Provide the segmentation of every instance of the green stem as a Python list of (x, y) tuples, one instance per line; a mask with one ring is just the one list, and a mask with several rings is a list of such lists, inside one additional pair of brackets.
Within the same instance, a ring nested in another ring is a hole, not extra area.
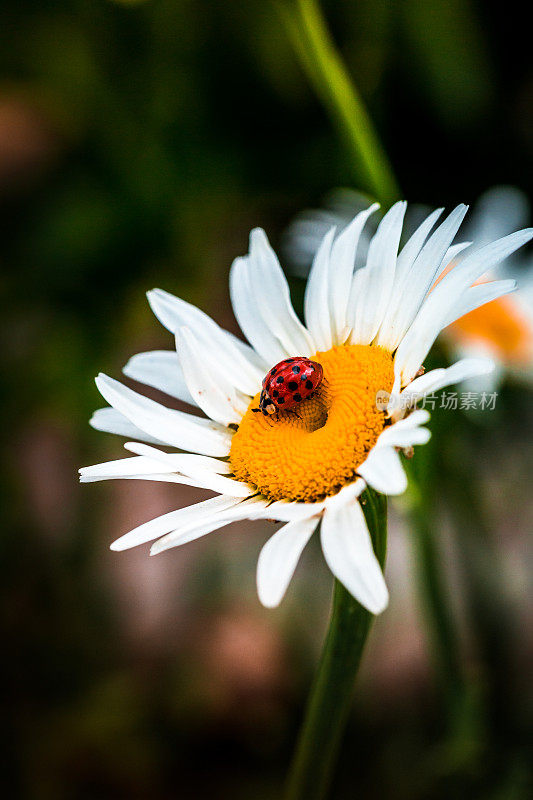
[(358, 187), (365, 189), (387, 206), (398, 199), (400, 191), (385, 152), (376, 134), (364, 104), (351, 79), (331, 36), (317, 0), (295, 0), (290, 3), (283, 2), (279, 4), (290, 38), (311, 83), (330, 114), (351, 156)]
[[(289, 777), (286, 796), (287, 800), (320, 800), (327, 795), (337, 758), (342, 735), (348, 719), (354, 682), (366, 640), (374, 617), (353, 598), (340, 582), (335, 580), (333, 605), (330, 623), (318, 671), (312, 688)], [(362, 499), (362, 505), (377, 557), (383, 568), (386, 552), (386, 498), (368, 489)]]

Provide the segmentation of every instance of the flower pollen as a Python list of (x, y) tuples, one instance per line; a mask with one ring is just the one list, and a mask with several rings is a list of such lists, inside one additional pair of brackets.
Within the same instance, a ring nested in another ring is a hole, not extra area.
[(392, 354), (380, 347), (361, 345), (343, 345), (317, 354), (312, 358), (323, 366), (324, 380), (313, 396), (300, 403), (294, 411), (285, 411), (268, 418), (251, 410), (258, 405), (258, 394), (251, 402), (232, 441), (230, 460), (236, 479), (253, 483), (263, 495), (272, 500), (284, 499), (311, 502), (337, 493), (343, 485), (355, 479), (358, 469), (376, 442), (386, 423), (385, 413), (376, 407), (376, 395), (379, 390), (391, 391), (394, 378)]

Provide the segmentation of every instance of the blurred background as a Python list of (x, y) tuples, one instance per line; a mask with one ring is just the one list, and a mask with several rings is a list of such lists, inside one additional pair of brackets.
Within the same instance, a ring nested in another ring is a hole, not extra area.
[[(330, 577), (315, 547), (308, 547), (281, 608), (266, 612), (255, 597), (256, 554), (272, 529), (268, 523), (242, 524), (151, 559), (146, 547), (123, 553), (109, 552), (110, 542), (142, 521), (199, 498), (194, 490), (174, 485), (121, 481), (79, 487), (76, 468), (123, 455), (121, 440), (89, 429), (88, 418), (102, 404), (92, 378), (101, 370), (117, 378), (128, 357), (137, 351), (172, 348), (171, 336), (152, 318), (143, 292), (158, 285), (198, 305), (234, 331), (226, 280), (232, 259), (246, 251), (249, 228), (264, 226), (275, 247), (297, 211), (316, 205), (333, 186), (358, 187), (357, 175), (297, 61), (275, 6), (269, 2), (228, 3), (206, 0), (4, 0), (0, 36), (0, 158), (3, 433), (1, 564), (4, 768), (9, 797), (60, 800), (74, 798), (278, 798), (329, 615)], [(490, 426), (462, 420), (463, 444), (480, 487), (480, 514), (465, 502), (460, 529), (443, 501), (435, 526), (457, 627), (468, 698), (465, 724), (449, 732), (444, 698), (416, 585), (415, 553), (406, 516), (409, 498), (392, 506), (388, 566), (391, 606), (375, 625), (358, 684), (334, 794), (335, 798), (483, 798), (517, 800), (529, 797), (532, 644), (526, 539), (533, 517), (530, 482), (533, 417), (530, 390), (505, 385)], [(372, 115), (408, 200), (433, 205), (470, 202), (494, 183), (513, 184), (532, 197), (533, 83), (530, 32), (521, 22), (522, 4), (455, 0), (331, 0), (323, 4), (336, 41)], [(473, 580), (467, 565), (481, 563), (484, 571)], [(462, 454), (447, 447), (449, 468)], [(478, 594), (492, 585), (489, 605)], [(303, 284), (292, 279), (296, 298)]]

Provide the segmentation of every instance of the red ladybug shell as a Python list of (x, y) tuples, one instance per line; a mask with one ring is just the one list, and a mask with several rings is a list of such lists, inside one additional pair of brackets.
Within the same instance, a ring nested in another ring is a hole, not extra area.
[(293, 409), (301, 402), (311, 396), (323, 380), (323, 369), (320, 364), (305, 357), (295, 357), (283, 360), (274, 366), (267, 374), (263, 380), (259, 406), (259, 410), (266, 414), (272, 414), (278, 411)]

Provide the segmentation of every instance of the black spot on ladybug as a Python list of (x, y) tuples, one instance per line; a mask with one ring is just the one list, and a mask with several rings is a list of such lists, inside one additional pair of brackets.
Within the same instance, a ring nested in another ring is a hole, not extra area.
[(289, 381), (288, 386), (288, 388), (289, 390), (295, 392), (298, 387), (298, 385), (296, 381)]
[(293, 400), (296, 402), (300, 402), (302, 399), (302, 398), (301, 394), (297, 393), (296, 392), (293, 396)]
[(280, 404), (284, 404), (285, 402), (285, 398), (283, 397), (279, 397), (277, 401), (279, 405)]
[(273, 396), (277, 398), (279, 395), (279, 394), (278, 390), (274, 389), (276, 390), (273, 390)]
[(306, 380), (306, 385), (305, 383), (306, 389), (310, 390), (313, 389), (313, 384), (311, 380)]
[(300, 367), (297, 365), (296, 365), (292, 367), (292, 372), (296, 374), (298, 374), (300, 371)]
[(303, 383), (305, 381), (307, 377), (305, 373), (303, 373), (304, 374), (301, 374), (300, 379)]
[(276, 382), (279, 384), (281, 384), (285, 381), (284, 380), (283, 376), (279, 376), (276, 378)]
[(276, 374), (276, 370), (277, 369), (273, 368), (270, 373), (272, 376)]
[(290, 358), (286, 359), (284, 363), (292, 363), (294, 360), (294, 358)]

